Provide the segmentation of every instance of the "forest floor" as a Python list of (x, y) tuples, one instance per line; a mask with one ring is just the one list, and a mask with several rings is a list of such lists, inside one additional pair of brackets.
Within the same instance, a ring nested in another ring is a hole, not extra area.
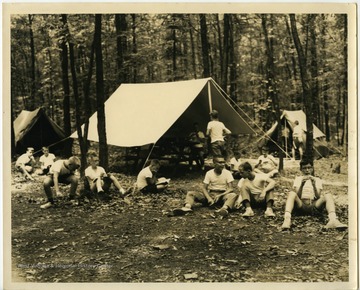
[[(171, 175), (171, 185), (165, 194), (151, 195), (134, 194), (122, 199), (113, 194), (113, 199), (107, 202), (88, 201), (76, 206), (71, 206), (60, 200), (57, 207), (44, 210), (38, 206), (46, 201), (42, 186), (43, 177), (37, 176), (35, 182), (21, 181), (14, 173), (12, 177), (11, 204), (12, 282), (222, 282), (347, 282), (349, 277), (349, 250), (348, 231), (326, 230), (327, 214), (319, 217), (297, 216), (293, 218), (293, 228), (289, 231), (281, 231), (286, 196), (295, 175), (299, 174), (298, 161), (286, 160), (285, 169), (276, 179), (274, 211), (276, 218), (265, 218), (262, 209), (255, 209), (255, 217), (243, 218), (239, 210), (231, 212), (225, 219), (214, 215), (214, 209), (199, 207), (185, 216), (171, 216), (171, 210), (182, 205), (187, 190), (198, 188), (204, 176), (204, 172), (191, 172), (184, 168)], [(320, 176), (325, 182), (324, 190), (329, 190), (334, 196), (340, 221), (348, 224), (348, 173), (347, 161), (332, 156), (327, 159), (321, 159), (315, 162), (316, 175)], [(135, 183), (136, 175), (116, 174), (125, 188)], [(332, 173), (331, 164), (341, 163), (341, 174)], [(163, 174), (167, 177), (168, 168), (163, 168)], [(62, 192), (68, 192), (68, 188), (64, 187)]]

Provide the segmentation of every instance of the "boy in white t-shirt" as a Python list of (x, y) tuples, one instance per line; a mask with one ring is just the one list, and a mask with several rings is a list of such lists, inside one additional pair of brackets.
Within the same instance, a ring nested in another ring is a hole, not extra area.
[(28, 147), (26, 153), (22, 154), (17, 160), (15, 164), (15, 168), (23, 174), (25, 178), (26, 178), (33, 181), (34, 179), (31, 174), (33, 171), (35, 163), (35, 159), (33, 155), (34, 151), (34, 148), (30, 147)]
[(278, 161), (270, 154), (269, 153), (267, 148), (262, 149), (264, 151), (262, 155), (261, 154), (257, 160), (257, 164), (254, 167), (254, 172), (259, 173), (268, 173), (270, 177), (272, 177), (278, 173), (277, 167), (278, 165)]
[(211, 137), (210, 138), (211, 146), (211, 151), (213, 156), (222, 156), (226, 159), (226, 152), (224, 136), (228, 134), (231, 134), (231, 131), (227, 128), (225, 126), (222, 122), (219, 121), (218, 115), (218, 111), (214, 110), (210, 113), (211, 122), (210, 120), (209, 124), (208, 122), (206, 135)]
[(326, 208), (328, 214), (329, 220), (325, 228), (330, 229), (336, 228), (337, 229), (342, 229), (347, 228), (347, 225), (343, 224), (337, 219), (333, 197), (331, 193), (322, 194), (322, 185), (323, 183), (321, 179), (313, 176), (313, 165), (307, 161), (300, 161), (300, 167), (303, 174), (302, 176), (297, 176), (294, 181), (293, 187), (295, 191), (290, 192), (287, 199), (285, 208), (284, 221), (282, 225), (282, 229), (290, 229), (291, 225), (291, 214), (295, 206), (296, 211), (305, 214), (309, 214), (311, 215), (319, 212)]
[(239, 167), (242, 162), (241, 158), (240, 160), (241, 155), (240, 151), (234, 151), (234, 156), (230, 159), (229, 163), (230, 167), (230, 171), (231, 171), (234, 178), (235, 179), (241, 179), (241, 176), (239, 172)]
[(43, 155), (39, 158), (40, 166), (41, 171), (40, 174), (45, 174), (49, 173), (50, 168), (53, 164), (54, 163), (56, 158), (54, 154), (50, 153), (49, 152), (49, 148), (47, 147), (42, 147), (42, 149)]
[(225, 166), (225, 159), (221, 156), (213, 158), (214, 165), (214, 169), (208, 171), (205, 176), (202, 186), (202, 192), (193, 191), (189, 191), (186, 196), (185, 201), (185, 206), (182, 208), (178, 208), (173, 210), (173, 215), (181, 215), (193, 210), (191, 209), (195, 202), (199, 202), (206, 206), (211, 206), (217, 204), (222, 204), (222, 207), (215, 212), (224, 217), (228, 215), (228, 210), (234, 208), (234, 204), (237, 196), (234, 192), (233, 185), (234, 180), (231, 172), (224, 168)]
[(151, 160), (150, 165), (142, 169), (139, 173), (137, 177), (137, 180), (136, 185), (139, 191), (143, 193), (159, 193), (164, 191), (168, 186), (170, 179), (161, 178), (157, 179), (157, 174), (160, 168), (160, 164), (159, 160), (155, 159)]
[(99, 195), (106, 196), (103, 194), (107, 194), (112, 184), (117, 188), (119, 192), (122, 196), (126, 195), (130, 191), (125, 191), (115, 176), (110, 173), (106, 173), (105, 169), (98, 165), (98, 158), (96, 154), (89, 154), (89, 162), (90, 166), (85, 169), (85, 176), (91, 191), (97, 196)]
[(254, 213), (251, 206), (259, 205), (266, 206), (265, 217), (274, 217), (275, 215), (272, 208), (274, 201), (274, 197), (273, 190), (275, 185), (275, 181), (268, 176), (270, 175), (263, 173), (255, 173), (252, 168), (249, 162), (245, 162), (240, 165), (239, 170), (242, 178), (239, 182), (238, 186), (240, 191), (240, 195), (235, 204), (235, 207), (240, 208), (242, 203), (246, 209), (242, 216), (246, 217), (250, 217), (254, 215)]

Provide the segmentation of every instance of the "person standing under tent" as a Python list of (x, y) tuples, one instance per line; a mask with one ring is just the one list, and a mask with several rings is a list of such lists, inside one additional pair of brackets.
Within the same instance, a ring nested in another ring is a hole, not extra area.
[(42, 149), (43, 155), (39, 158), (40, 166), (40, 174), (43, 175), (49, 173), (50, 168), (53, 164), (54, 163), (56, 158), (54, 154), (49, 152), (49, 148), (44, 146)]
[(340, 222), (337, 217), (335, 209), (335, 205), (333, 197), (331, 193), (322, 194), (322, 186), (323, 182), (320, 178), (314, 177), (313, 173), (314, 171), (313, 165), (308, 161), (300, 161), (300, 169), (302, 172), (302, 176), (297, 176), (294, 181), (293, 186), (294, 190), (289, 193), (286, 203), (284, 217), (284, 221), (282, 225), (283, 230), (291, 228), (291, 215), (294, 208), (297, 213), (304, 214), (313, 215), (321, 213), (325, 207), (330, 221), (324, 227), (328, 229), (346, 229), (348, 226)]
[(15, 168), (22, 173), (24, 177), (32, 181), (35, 179), (31, 176), (31, 174), (33, 171), (35, 163), (35, 159), (33, 155), (34, 151), (34, 148), (30, 147), (28, 147), (26, 151), (26, 153), (22, 154), (17, 160), (15, 164)]
[(295, 149), (297, 149), (299, 150), (300, 160), (302, 160), (304, 143), (303, 137), (305, 133), (304, 131), (299, 124), (299, 122), (297, 119), (294, 123), (295, 125), (293, 129), (293, 133), (292, 135), (293, 139), (292, 154), (294, 160), (296, 159), (295, 156)]
[(195, 121), (194, 126), (194, 130), (189, 135), (190, 150), (190, 155), (189, 162), (190, 170), (192, 170), (192, 165), (194, 160), (200, 169), (204, 170), (204, 157), (205, 151), (204, 153), (205, 141), (205, 134), (199, 129), (199, 125)]
[(210, 113), (211, 122), (210, 120), (209, 124), (208, 122), (206, 135), (210, 137), (210, 145), (211, 151), (213, 156), (223, 156), (226, 160), (227, 156), (225, 145), (225, 141), (224, 137), (229, 134), (231, 134), (231, 131), (227, 128), (225, 126), (222, 122), (219, 121), (219, 116), (218, 111), (214, 110)]

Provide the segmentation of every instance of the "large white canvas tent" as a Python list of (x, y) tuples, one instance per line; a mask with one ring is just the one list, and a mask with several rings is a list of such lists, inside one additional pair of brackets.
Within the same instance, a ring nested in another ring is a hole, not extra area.
[[(206, 126), (209, 120), (209, 112), (213, 109), (218, 110), (220, 119), (234, 134), (249, 134), (254, 133), (252, 129), (230, 104), (221, 89), (212, 78), (183, 81), (162, 83), (123, 84), (115, 91), (105, 103), (106, 132), (108, 144), (124, 147), (142, 146), (149, 144), (155, 144), (162, 136), (171, 137), (187, 137), (193, 128), (193, 123), (197, 122), (202, 130), (206, 130)], [(98, 141), (97, 122), (97, 113), (93, 113), (89, 121), (89, 127), (88, 140)], [(76, 132), (70, 137), (77, 138)]]
[[(307, 131), (306, 120), (306, 114), (302, 110), (298, 110), (294, 111), (284, 110), (281, 116), (281, 120), (282, 126), (281, 130), (283, 130), (285, 126), (289, 131), (288, 138), (285, 139), (284, 149), (288, 152), (292, 145), (292, 132), (295, 125), (296, 119), (299, 123), (299, 125), (305, 133)], [(323, 140), (326, 135), (313, 123), (313, 133), (315, 153), (322, 156), (326, 156), (329, 154), (329, 150), (326, 143), (327, 142)], [(275, 136), (275, 132), (279, 129), (278, 123), (276, 121), (273, 126), (264, 134), (273, 138), (269, 141), (267, 145), (268, 147), (272, 147), (273, 140), (274, 140), (273, 136)], [(303, 139), (305, 140), (306, 135)]]

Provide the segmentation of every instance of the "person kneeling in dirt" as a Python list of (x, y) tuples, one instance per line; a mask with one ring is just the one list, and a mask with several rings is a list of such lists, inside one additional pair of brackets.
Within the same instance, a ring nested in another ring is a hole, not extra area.
[(89, 162), (90, 166), (85, 169), (85, 175), (88, 187), (97, 198), (100, 194), (100, 197), (104, 197), (107, 195), (112, 183), (117, 188), (121, 196), (125, 196), (130, 191), (126, 191), (120, 184), (116, 177), (110, 173), (106, 173), (105, 169), (98, 165), (98, 157), (94, 152), (89, 155)]
[(331, 193), (322, 194), (322, 179), (313, 176), (314, 168), (310, 161), (300, 161), (300, 169), (303, 175), (301, 176), (297, 176), (294, 181), (293, 187), (295, 191), (289, 192), (285, 208), (284, 221), (282, 225), (282, 229), (290, 229), (291, 225), (291, 214), (295, 205), (296, 212), (313, 215), (313, 214), (320, 213), (325, 207), (328, 214), (329, 220), (325, 227), (328, 229), (343, 229), (347, 228), (347, 225), (341, 223), (337, 218), (335, 210), (335, 205), (333, 197)]
[(211, 206), (222, 202), (222, 207), (215, 212), (224, 217), (228, 215), (228, 210), (234, 208), (234, 204), (237, 196), (234, 192), (233, 185), (234, 178), (229, 170), (225, 169), (225, 160), (222, 156), (218, 156), (213, 158), (213, 162), (215, 167), (207, 172), (203, 181), (202, 188), (202, 192), (190, 191), (187, 194), (185, 200), (185, 206), (181, 208), (174, 209), (173, 212), (174, 215), (181, 215), (186, 213), (190, 211), (195, 202), (199, 202), (206, 206)]
[(61, 198), (63, 195), (60, 191), (59, 187), (59, 183), (70, 184), (70, 191), (68, 199), (71, 201), (75, 199), (76, 192), (78, 184), (78, 178), (75, 174), (75, 172), (80, 166), (80, 160), (77, 156), (73, 156), (68, 159), (64, 160), (59, 160), (54, 163), (51, 168), (48, 176), (45, 177), (43, 184), (44, 190), (48, 200), (48, 202), (40, 206), (43, 209), (47, 209), (53, 206), (54, 202), (53, 193), (51, 187), (55, 186), (56, 196)]
[(242, 204), (246, 207), (245, 212), (241, 215), (244, 217), (248, 217), (255, 216), (251, 206), (266, 206), (265, 217), (274, 217), (275, 215), (272, 208), (274, 201), (274, 197), (273, 190), (275, 185), (275, 181), (270, 178), (269, 174), (262, 173), (258, 173), (254, 172), (250, 163), (244, 162), (239, 166), (239, 171), (242, 177), (238, 184), (240, 194), (238, 198), (235, 203), (235, 207), (240, 208)]
[(267, 148), (264, 148), (263, 150), (264, 154), (260, 155), (257, 161), (258, 162), (254, 167), (254, 172), (257, 173), (268, 173), (270, 177), (272, 177), (278, 173), (278, 172), (277, 168), (278, 164), (277, 160), (270, 154), (269, 153)]
[(26, 180), (26, 178), (33, 181), (34, 179), (31, 175), (32, 171), (33, 173), (33, 168), (35, 163), (35, 159), (33, 155), (34, 151), (34, 148), (30, 147), (28, 147), (26, 153), (22, 154), (17, 160), (15, 164), (15, 168), (22, 173), (25, 178)]
[(164, 191), (168, 186), (170, 179), (166, 179), (162, 177), (161, 178), (157, 178), (157, 174), (160, 168), (160, 164), (159, 160), (155, 159), (151, 160), (150, 165), (142, 169), (139, 173), (137, 177), (137, 180), (136, 185), (140, 192), (145, 193), (160, 193)]

